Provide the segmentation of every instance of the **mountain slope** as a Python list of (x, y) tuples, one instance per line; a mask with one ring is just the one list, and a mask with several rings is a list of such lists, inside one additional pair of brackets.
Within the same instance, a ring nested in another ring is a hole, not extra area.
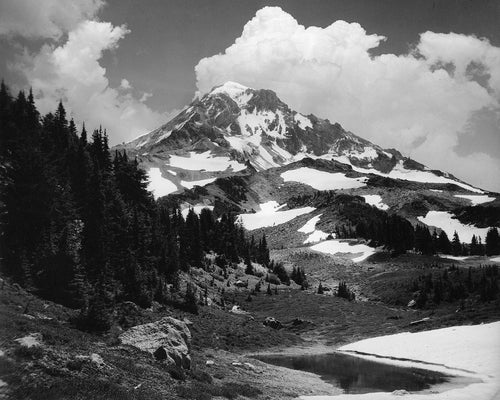
[(212, 182), (214, 178), (232, 175), (247, 168), (252, 168), (258, 171), (281, 166), (307, 158), (334, 160), (349, 165), (356, 171), (365, 174), (375, 174), (386, 177), (411, 181), (455, 184), (471, 192), (482, 193), (482, 191), (464, 183), (446, 173), (430, 170), (421, 164), (403, 156), (394, 149), (384, 149), (343, 129), (338, 123), (333, 124), (313, 115), (305, 116), (291, 109), (270, 90), (254, 90), (232, 82), (227, 82), (194, 102), (173, 119), (159, 128), (128, 143), (115, 147), (119, 150), (124, 149), (137, 156), (145, 169), (149, 171), (157, 197), (187, 188)]
[[(474, 187), (444, 172), (432, 170), (392, 149), (384, 149), (343, 129), (340, 125), (311, 115), (305, 116), (291, 109), (271, 91), (251, 89), (228, 81), (192, 103), (172, 120), (155, 130), (129, 143), (115, 147), (135, 155), (150, 177), (150, 187), (156, 198), (171, 195), (161, 200), (180, 209), (210, 207), (218, 214), (229, 212), (239, 213), (246, 228), (266, 231), (271, 237), (271, 243), (277, 246), (303, 243), (305, 233), (298, 233), (298, 224), (315, 217), (320, 228), (311, 230), (305, 238), (311, 242), (321, 240), (344, 225), (354, 226), (362, 219), (371, 220), (371, 205), (381, 214), (397, 215), (415, 224), (425, 224), (432, 228), (444, 229), (451, 238), (456, 229), (464, 241), (469, 241), (472, 234), (484, 238), (486, 230), (499, 219), (498, 196)], [(343, 197), (338, 203), (334, 197), (317, 195), (326, 191), (347, 195), (350, 200), (346, 203)], [(324, 199), (318, 206), (317, 197)], [(301, 197), (310, 199), (301, 203)], [(360, 219), (355, 212), (363, 214)], [(290, 237), (290, 230), (296, 233)]]

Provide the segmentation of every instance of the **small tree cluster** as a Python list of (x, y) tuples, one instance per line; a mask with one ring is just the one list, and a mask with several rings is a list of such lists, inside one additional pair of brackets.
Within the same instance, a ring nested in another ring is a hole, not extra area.
[(355, 293), (349, 289), (346, 282), (342, 280), (339, 284), (337, 291), (337, 296), (348, 300), (351, 301), (355, 300)]

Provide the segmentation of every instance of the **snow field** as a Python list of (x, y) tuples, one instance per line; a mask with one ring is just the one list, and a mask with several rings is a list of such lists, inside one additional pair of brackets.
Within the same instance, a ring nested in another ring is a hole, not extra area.
[(159, 168), (150, 168), (147, 173), (149, 179), (149, 183), (147, 189), (152, 192), (155, 199), (160, 197), (165, 196), (178, 190), (175, 184), (169, 180), (163, 177)]
[(361, 196), (365, 198), (365, 202), (370, 205), (374, 206), (382, 210), (386, 210), (390, 208), (387, 204), (383, 203), (382, 199), (380, 195), (363, 195)]
[(335, 160), (352, 166), (353, 170), (362, 173), (369, 173), (390, 178), (411, 181), (425, 183), (436, 183), (445, 184), (452, 183), (469, 191), (481, 194), (483, 194), (483, 191), (466, 184), (443, 176), (439, 176), (429, 171), (409, 170), (405, 168), (401, 160), (389, 173), (383, 173), (373, 168), (365, 169), (367, 168), (362, 168), (352, 165), (348, 158), (345, 156), (337, 156), (331, 157)]
[(362, 254), (352, 259), (353, 262), (360, 262), (366, 259), (370, 256), (376, 252), (375, 249), (363, 244), (356, 244), (352, 245), (348, 242), (342, 242), (338, 240), (327, 240), (317, 244), (310, 247), (311, 249), (322, 253), (334, 255), (337, 254)]
[(490, 202), (496, 199), (496, 198), (488, 196), (489, 195), (454, 195), (454, 197), (460, 198), (464, 198), (470, 200), (473, 206)]
[(170, 155), (169, 166), (180, 168), (187, 170), (199, 171), (203, 170), (215, 172), (216, 171), (224, 171), (231, 167), (234, 172), (245, 170), (246, 166), (225, 156), (212, 156), (210, 150), (202, 153), (189, 152), (189, 157), (183, 157), (175, 155)]
[[(404, 395), (404, 399), (411, 400), (490, 400), (497, 399), (500, 392), (500, 322), (467, 326), (457, 326), (414, 333), (407, 332), (393, 335), (381, 336), (360, 341), (341, 347), (339, 351), (367, 353), (364, 355), (356, 355), (377, 361), (391, 364), (429, 369), (454, 375), (464, 375), (471, 376), (481, 379), (481, 383), (474, 383), (462, 388), (458, 388), (439, 393), (422, 395), (417, 392)], [(302, 400), (353, 400), (362, 399), (387, 400), (396, 398), (393, 393), (384, 392), (356, 395), (345, 394), (336, 396), (301, 396)]]
[(367, 178), (348, 178), (342, 173), (335, 173), (327, 172), (305, 167), (302, 167), (297, 169), (287, 171), (282, 173), (281, 176), (285, 182), (293, 181), (308, 185), (318, 190), (328, 190), (347, 189), (363, 187)]
[(466, 225), (461, 223), (458, 219), (454, 219), (451, 213), (443, 211), (429, 211), (426, 215), (417, 217), (419, 221), (429, 226), (435, 226), (445, 231), (451, 241), (455, 231), (458, 233), (461, 242), (470, 243), (473, 235), (480, 236), (484, 241), (487, 232), (489, 228), (479, 228), (472, 225)]
[(226, 94), (240, 106), (240, 107), (246, 104), (251, 98), (253, 94), (245, 92), (250, 88), (235, 82), (229, 81), (211, 91), (211, 94), (215, 94), (222, 93)]
[(316, 209), (313, 207), (306, 207), (282, 211), (278, 211), (287, 204), (280, 205), (275, 201), (270, 201), (259, 205), (261, 210), (259, 212), (239, 215), (238, 219), (247, 230), (252, 230), (264, 227), (279, 225), (287, 222), (301, 215), (309, 213)]
[(326, 239), (329, 234), (322, 231), (316, 229), (316, 225), (319, 221), (322, 214), (319, 214), (308, 221), (300, 228), (296, 231), (303, 233), (309, 234), (308, 238), (305, 239), (303, 243), (305, 244), (318, 242)]
[(215, 181), (217, 178), (213, 177), (215, 178), (210, 178), (201, 180), (193, 181), (181, 181), (181, 185), (188, 189), (192, 189), (195, 186), (204, 186)]

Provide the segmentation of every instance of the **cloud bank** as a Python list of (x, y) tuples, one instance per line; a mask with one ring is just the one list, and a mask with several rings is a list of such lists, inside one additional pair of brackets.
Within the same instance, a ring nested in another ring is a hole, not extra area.
[(424, 32), (412, 52), (403, 55), (387, 54), (372, 56), (369, 51), (378, 46), (384, 37), (366, 32), (359, 24), (337, 21), (324, 28), (302, 26), (289, 14), (277, 7), (265, 7), (257, 12), (256, 16), (246, 24), (240, 37), (221, 54), (202, 59), (195, 68), (199, 93), (203, 94), (215, 86), (230, 80), (255, 88), (268, 88), (276, 91), (280, 97), (294, 109), (339, 122), (347, 129), (384, 147), (395, 147), (403, 153), (432, 167), (448, 171), (463, 179), (487, 189), (499, 191), (500, 160), (484, 153), (477, 152), (459, 156), (455, 150), (470, 117), (481, 110), (498, 108), (500, 95), (500, 49), (491, 45), (487, 40), (461, 34)]
[(0, 35), (21, 36), (31, 38), (43, 38), (58, 39), (65, 33), (73, 29), (83, 20), (94, 18), (97, 13), (105, 3), (101, 0), (73, 0), (69, 1), (53, 0), (2, 0), (0, 3)]
[[(103, 4), (100, 0), (81, 0), (69, 3), (62, 0), (48, 0), (39, 15), (32, 11), (43, 7), (36, 7), (31, 0), (9, 0), (1, 5), (12, 15), (11, 24), (0, 30), (0, 34), (20, 35), (28, 38), (49, 39), (36, 54), (30, 54), (26, 51), (14, 67), (22, 73), (33, 88), (37, 105), (42, 113), (54, 111), (58, 102), (62, 100), (70, 116), (80, 123), (84, 121), (90, 130), (101, 125), (107, 129), (112, 144), (130, 140), (155, 128), (164, 121), (165, 116), (150, 109), (145, 103), (149, 94), (139, 93), (140, 99), (134, 97), (133, 84), (123, 77), (118, 87), (112, 87), (106, 75), (106, 69), (100, 64), (104, 52), (116, 50), (120, 42), (130, 31), (124, 26), (114, 26), (108, 22), (101, 22), (86, 18), (93, 17)], [(31, 28), (23, 28), (26, 22), (33, 22)], [(16, 18), (18, 10), (22, 18)], [(9, 18), (2, 14), (2, 18)]]

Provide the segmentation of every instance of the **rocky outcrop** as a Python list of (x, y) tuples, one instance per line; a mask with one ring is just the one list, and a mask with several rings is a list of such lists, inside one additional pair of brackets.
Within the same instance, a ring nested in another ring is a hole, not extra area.
[(283, 327), (282, 323), (278, 320), (272, 317), (267, 317), (262, 324), (269, 327), (273, 329), (279, 329), (283, 328)]
[(191, 361), (189, 353), (191, 338), (191, 334), (186, 323), (180, 320), (170, 317), (165, 317), (155, 322), (135, 326), (120, 335), (119, 338), (122, 344), (133, 346), (143, 351), (150, 353), (158, 360), (177, 365), (179, 367), (189, 369), (191, 365)]

